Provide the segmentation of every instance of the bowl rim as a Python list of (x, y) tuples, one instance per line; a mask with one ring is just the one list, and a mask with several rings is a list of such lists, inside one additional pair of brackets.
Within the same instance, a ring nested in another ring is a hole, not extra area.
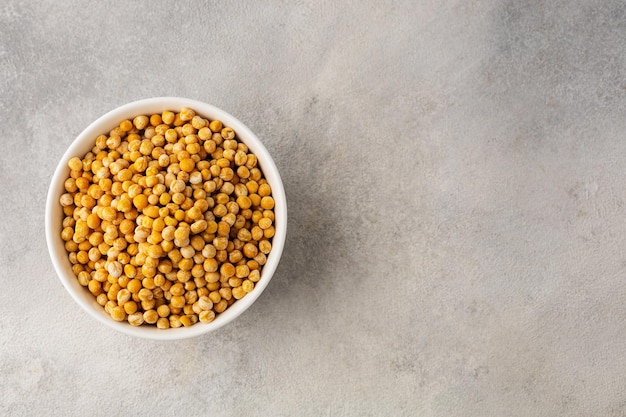
[[(171, 96), (142, 99), (125, 104), (107, 112), (88, 125), (70, 144), (59, 161), (51, 178), (45, 206), (45, 229), (48, 252), (58, 277), (72, 298), (92, 317), (109, 327), (128, 335), (155, 340), (177, 340), (195, 337), (217, 330), (241, 315), (255, 302), (267, 286), (278, 266), (285, 244), (287, 228), (287, 205), (283, 182), (273, 159), (261, 141), (246, 125), (229, 113), (213, 105), (197, 100)], [(160, 113), (166, 110), (179, 111), (184, 107), (190, 107), (205, 118), (221, 120), (224, 125), (234, 129), (239, 140), (247, 145), (257, 157), (258, 163), (272, 189), (272, 195), (275, 201), (275, 224), (276, 232), (272, 240), (272, 249), (263, 268), (260, 280), (256, 283), (253, 291), (230, 306), (211, 323), (199, 323), (189, 327), (158, 329), (154, 326), (142, 326), (134, 327), (126, 322), (117, 322), (111, 319), (102, 306), (96, 303), (95, 297), (79, 284), (71, 268), (60, 233), (62, 210), (58, 202), (60, 195), (64, 193), (63, 182), (69, 172), (67, 162), (72, 156), (83, 155), (94, 145), (97, 136), (108, 132), (123, 120), (132, 118), (138, 115)]]

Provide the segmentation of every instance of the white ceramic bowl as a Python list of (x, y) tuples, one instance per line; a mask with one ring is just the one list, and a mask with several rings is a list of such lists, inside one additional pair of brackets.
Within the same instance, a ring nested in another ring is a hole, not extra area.
[[(136, 101), (117, 108), (104, 115), (91, 124), (74, 140), (61, 159), (53, 175), (47, 196), (45, 224), (47, 243), (53, 264), (62, 283), (69, 293), (80, 306), (92, 316), (105, 325), (129, 335), (158, 340), (172, 340), (188, 338), (201, 335), (220, 328), (242, 314), (260, 295), (270, 282), (280, 260), (286, 238), (287, 210), (284, 188), (277, 168), (269, 153), (253, 132), (237, 119), (223, 110), (202, 102), (183, 98), (171, 97), (160, 97)], [(64, 192), (64, 181), (70, 172), (66, 162), (73, 156), (81, 157), (92, 148), (98, 135), (107, 133), (125, 119), (132, 119), (139, 115), (159, 114), (166, 110), (179, 111), (184, 107), (193, 108), (197, 113), (211, 120), (218, 119), (235, 130), (239, 140), (246, 144), (257, 157), (259, 165), (272, 189), (272, 194), (275, 201), (275, 224), (276, 232), (272, 242), (272, 249), (263, 268), (260, 281), (256, 285), (253, 291), (234, 303), (211, 323), (197, 323), (189, 327), (162, 329), (145, 325), (137, 327), (132, 326), (125, 322), (115, 322), (96, 301), (94, 296), (84, 287), (80, 285), (72, 270), (60, 233), (62, 229), (63, 212), (58, 200)]]

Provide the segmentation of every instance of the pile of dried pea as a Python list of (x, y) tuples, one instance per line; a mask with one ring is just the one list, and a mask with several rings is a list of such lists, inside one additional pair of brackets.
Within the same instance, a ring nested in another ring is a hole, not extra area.
[(253, 290), (272, 247), (271, 242), (275, 233), (272, 190), (257, 164), (257, 158), (244, 143), (237, 140), (234, 130), (218, 120), (209, 120), (184, 107), (179, 113), (168, 111), (123, 121), (106, 135), (98, 136), (91, 151), (82, 157), (73, 157), (67, 162), (71, 172), (64, 184), (66, 192), (59, 199), (65, 215), (61, 235), (77, 281), (87, 288), (115, 321), (126, 321), (134, 326), (148, 324), (163, 329), (210, 322), (237, 300)]

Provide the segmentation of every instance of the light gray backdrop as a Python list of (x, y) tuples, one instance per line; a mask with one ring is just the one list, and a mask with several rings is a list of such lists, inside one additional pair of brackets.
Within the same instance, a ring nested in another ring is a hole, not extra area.
[[(120, 416), (142, 415), (377, 416), (626, 416), (626, 257), (624, 251), (626, 227), (626, 7), (622, 1), (532, 1), (526, 0), (366, 2), (97, 2), (4, 0), (0, 5), (0, 415), (63, 415)], [(266, 292), (239, 320), (213, 334), (191, 340), (167, 343), (134, 339), (105, 328), (82, 311), (65, 292), (53, 270), (44, 239), (44, 203), (51, 174), (65, 149), (79, 132), (100, 115), (131, 100), (164, 95), (183, 96), (212, 103), (237, 116), (258, 134), (275, 159), (286, 186), (290, 219), (284, 258)]]

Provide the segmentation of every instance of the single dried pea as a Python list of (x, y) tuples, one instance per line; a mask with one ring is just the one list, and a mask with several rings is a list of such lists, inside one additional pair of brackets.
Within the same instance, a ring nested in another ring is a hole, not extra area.
[(159, 314), (153, 309), (152, 309), (145, 311), (143, 314), (143, 319), (146, 323), (150, 324), (154, 324), (158, 321), (159, 317)]
[(266, 183), (259, 185), (258, 193), (261, 197), (265, 197), (270, 195), (271, 193), (271, 187)]
[(126, 132), (130, 131), (133, 127), (133, 123), (129, 120), (123, 120), (120, 124), (119, 126), (122, 131)]
[(235, 133), (233, 129), (229, 127), (224, 127), (221, 131), (221, 136), (226, 140), (230, 140), (235, 138)]
[(267, 240), (261, 240), (258, 247), (260, 252), (261, 252), (267, 255), (268, 254), (270, 253), (272, 247), (271, 243)]
[(243, 281), (241, 288), (247, 293), (251, 292), (254, 288), (254, 282), (248, 279)]
[(134, 312), (136, 313), (129, 314), (127, 319), (129, 323), (133, 326), (139, 326), (143, 324), (144, 322), (144, 316), (145, 315), (140, 312)]
[(155, 127), (161, 124), (162, 122), (162, 120), (161, 115), (157, 114), (154, 114), (150, 116), (150, 124)]
[(190, 173), (194, 170), (195, 166), (195, 162), (190, 158), (183, 158), (179, 163), (180, 169), (188, 173)]
[(175, 117), (175, 113), (171, 111), (164, 111), (161, 116), (162, 120), (162, 122), (168, 125), (171, 125), (174, 121)]
[(149, 120), (147, 116), (143, 115), (139, 116), (138, 116), (133, 119), (133, 123), (136, 128), (140, 130), (144, 130), (147, 126), (149, 122)]
[(124, 321), (126, 318), (126, 313), (122, 306), (116, 306), (111, 309), (110, 313), (112, 318), (116, 321)]
[(213, 310), (218, 313), (221, 313), (225, 311), (228, 306), (228, 301), (224, 299), (223, 299), (214, 305), (214, 309)]
[(73, 171), (78, 171), (83, 169), (83, 163), (80, 158), (76, 157), (73, 157), (69, 159), (68, 163), (68, 167)]
[(262, 198), (260, 204), (263, 209), (270, 210), (274, 208), (275, 204), (274, 199), (270, 196), (265, 196), (263, 197)]
[(166, 317), (170, 315), (170, 309), (168, 305), (165, 304), (158, 306), (156, 311), (159, 317)]
[(209, 123), (209, 127), (212, 132), (217, 132), (221, 131), (223, 126), (221, 121), (219, 120), (214, 120)]
[(199, 316), (199, 321), (203, 323), (208, 323), (212, 322), (215, 318), (215, 312), (211, 310), (204, 310), (206, 311), (201, 311), (198, 316)]
[(243, 298), (245, 296), (246, 292), (242, 287), (236, 287), (231, 290), (233, 298), (238, 300), (239, 299)]
[(123, 307), (126, 314), (132, 314), (138, 311), (138, 306), (136, 301), (132, 300), (128, 301), (129, 302), (124, 303)]
[[(170, 320), (167, 319), (169, 318), (162, 318), (164, 317), (157, 319), (157, 328), (162, 329), (166, 329), (170, 327)], [(178, 327), (180, 327), (179, 325)]]
[(196, 114), (194, 110), (190, 108), (182, 108), (179, 114), (180, 116), (180, 120), (184, 121), (184, 122), (192, 120), (193, 118)]
[(262, 229), (264, 230), (267, 229), (272, 226), (272, 220), (268, 218), (261, 218), (258, 223), (258, 226)]

